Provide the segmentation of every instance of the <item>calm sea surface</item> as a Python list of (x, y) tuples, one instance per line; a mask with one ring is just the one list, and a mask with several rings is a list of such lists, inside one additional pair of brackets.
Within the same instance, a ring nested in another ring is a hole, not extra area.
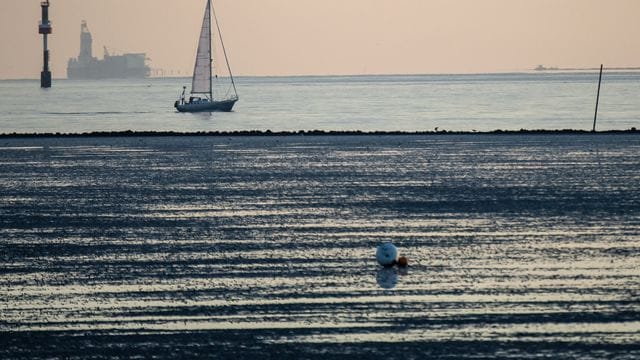
[[(36, 81), (0, 81), (0, 133), (21, 132), (77, 132), (127, 130), (171, 130), (175, 131), (228, 130), (394, 130), (417, 131), (440, 129), (450, 130), (541, 129), (591, 129), (597, 88), (598, 73), (555, 73), (459, 75), (245, 78), (238, 78), (238, 90), (241, 99), (232, 114), (177, 114), (172, 106), (184, 85), (190, 85), (190, 79), (160, 79), (105, 81), (79, 81), (57, 80), (51, 90), (40, 90)], [(604, 75), (600, 107), (599, 129), (627, 129), (640, 126), (640, 72), (609, 72)]]
[[(401, 136), (175, 137), (0, 139), (0, 358), (93, 358), (374, 359), (475, 359), (479, 358), (640, 359), (640, 137), (636, 135), (461, 135)], [(408, 270), (379, 268), (374, 259), (376, 245), (392, 240), (411, 261)], [(161, 118), (201, 124), (259, 114), (248, 102), (235, 113), (215, 118), (175, 115), (168, 108)], [(129, 115), (95, 115), (106, 124), (117, 124)], [(46, 115), (67, 125), (72, 115)], [(153, 115), (140, 115), (134, 118), (154, 124)], [(587, 87), (591, 85), (559, 82), (557, 86)], [(318, 92), (312, 86), (300, 84), (302, 92)], [(274, 79), (271, 88), (291, 88)], [(344, 88), (325, 82), (315, 87)], [(172, 86), (154, 83), (151, 88)]]

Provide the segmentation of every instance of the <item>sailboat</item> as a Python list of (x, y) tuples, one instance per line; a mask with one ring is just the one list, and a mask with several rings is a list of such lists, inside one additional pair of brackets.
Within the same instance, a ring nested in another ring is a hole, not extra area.
[[(193, 75), (191, 93), (189, 99), (185, 98), (186, 90), (186, 86), (184, 87), (181, 95), (174, 105), (179, 112), (196, 112), (231, 111), (238, 98), (235, 84), (220, 31), (220, 27), (214, 10), (212, 4), (212, 0), (207, 0), (205, 12), (200, 35)], [(231, 82), (231, 86), (222, 98), (214, 98), (214, 92), (212, 70), (214, 63), (212, 55), (212, 12), (217, 29), (227, 68)]]

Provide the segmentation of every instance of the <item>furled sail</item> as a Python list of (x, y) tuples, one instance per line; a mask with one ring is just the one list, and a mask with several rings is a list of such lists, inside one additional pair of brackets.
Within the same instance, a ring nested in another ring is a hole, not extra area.
[(211, 51), (211, 0), (208, 0), (202, 25), (197, 52), (192, 84), (192, 93), (204, 93), (212, 95), (211, 92), (211, 74), (212, 76)]

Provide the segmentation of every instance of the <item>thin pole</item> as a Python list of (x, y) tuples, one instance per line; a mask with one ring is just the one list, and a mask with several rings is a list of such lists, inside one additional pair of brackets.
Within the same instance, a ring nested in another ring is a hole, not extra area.
[(599, 99), (600, 94), (601, 84), (603, 69), (603, 64), (601, 64), (599, 78), (598, 86), (596, 103), (595, 110), (592, 132), (596, 132), (596, 125), (598, 109)]

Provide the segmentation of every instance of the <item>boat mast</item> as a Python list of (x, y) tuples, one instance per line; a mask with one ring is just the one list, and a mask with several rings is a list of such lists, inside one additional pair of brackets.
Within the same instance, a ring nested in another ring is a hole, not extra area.
[[(209, 63), (210, 69), (213, 69), (213, 59), (212, 36), (211, 19), (211, 15), (210, 17), (212, 7), (211, 4), (211, 0), (208, 0), (208, 4), (207, 11), (209, 11)], [(209, 88), (210, 101), (214, 101), (213, 94), (213, 83), (212, 85), (213, 70), (210, 71), (209, 86), (210, 90)]]

